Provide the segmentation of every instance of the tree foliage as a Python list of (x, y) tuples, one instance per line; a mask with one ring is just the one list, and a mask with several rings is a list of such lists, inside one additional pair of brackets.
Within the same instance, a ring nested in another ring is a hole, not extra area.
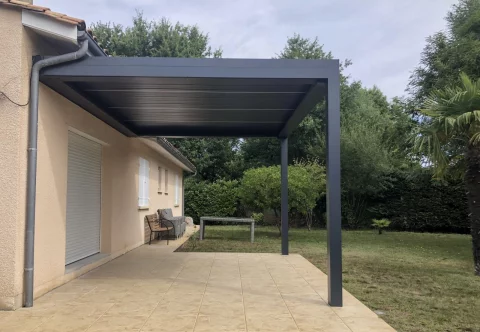
[(238, 199), (238, 181), (234, 181), (218, 180), (211, 183), (204, 181), (199, 181), (192, 177), (185, 179), (185, 186), (189, 189), (185, 191), (185, 209), (186, 215), (191, 216), (198, 223), (201, 216), (221, 216), (225, 217), (234, 216), (237, 211)]
[(436, 89), (442, 89), (456, 84), (460, 84), (459, 75), (462, 71), (473, 79), (480, 78), (480, 0), (460, 0), (458, 4), (454, 5), (447, 15), (446, 19), (448, 28), (446, 32), (439, 32), (427, 38), (427, 44), (422, 52), (420, 64), (414, 71), (410, 79), (409, 90), (412, 94), (416, 103), (417, 107), (421, 107), (423, 101), (427, 99), (432, 91)]
[(201, 180), (212, 182), (221, 179), (238, 179), (242, 176), (243, 170), (243, 162), (238, 153), (238, 148), (239, 140), (231, 138), (200, 138), (198, 139), (170, 139), (169, 141), (173, 144), (186, 156), (193, 162), (197, 169), (197, 178)]
[(469, 146), (480, 145), (480, 79), (475, 82), (471, 81), (467, 75), (462, 73), (460, 77), (461, 85), (440, 90), (434, 90), (424, 104), (425, 108), (419, 111), (431, 120), (425, 125), (421, 125), (418, 132), (414, 138), (415, 147), (418, 151), (426, 154), (435, 169), (435, 174), (440, 177), (444, 177), (449, 169), (452, 176), (463, 177), (465, 167), (464, 156)]
[(381, 235), (383, 232), (383, 230), (389, 227), (391, 223), (392, 222), (387, 219), (373, 219), (372, 222), (372, 227), (373, 227), (379, 231), (377, 232)]
[(184, 25), (178, 22), (174, 24), (164, 17), (159, 21), (153, 20), (149, 21), (143, 17), (142, 12), (138, 12), (133, 18), (133, 22), (132, 26), (124, 27), (122, 25), (109, 22), (107, 23), (98, 22), (92, 25), (91, 28), (102, 47), (106, 48), (110, 54), (114, 56), (147, 57), (191, 57), (195, 58), (214, 57), (221, 57), (222, 53), (221, 49), (213, 49), (209, 44), (209, 39), (208, 34), (201, 32), (197, 26)]
[[(246, 206), (256, 211), (262, 212), (266, 210), (280, 211), (281, 191), (280, 166), (270, 166), (250, 169), (245, 172), (240, 184), (239, 195), (242, 203)], [(314, 208), (319, 198), (325, 194), (325, 168), (313, 162), (302, 162), (288, 167), (289, 201), (289, 211), (295, 210), (300, 213), (305, 215)]]
[(319, 44), (317, 37), (312, 40), (302, 37), (298, 34), (294, 34), (294, 36), (287, 39), (287, 43), (283, 50), (277, 56), (277, 58), (286, 59), (333, 59), (333, 56), (331, 52), (325, 52), (323, 49), (323, 45)]

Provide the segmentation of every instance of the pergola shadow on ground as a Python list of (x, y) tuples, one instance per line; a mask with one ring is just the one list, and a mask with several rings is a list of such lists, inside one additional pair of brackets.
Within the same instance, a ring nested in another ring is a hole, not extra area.
[(281, 253), (288, 256), (288, 137), (304, 118), (319, 102), (327, 101), (327, 210), (328, 246), (328, 303), (332, 306), (342, 306), (341, 214), (340, 169), (340, 101), (339, 97), (340, 79), (338, 60), (232, 59), (133, 58), (89, 57), (79, 61), (43, 69), (39, 80), (68, 99), (127, 136), (138, 137), (277, 137), (281, 143), (281, 194), (282, 240)]

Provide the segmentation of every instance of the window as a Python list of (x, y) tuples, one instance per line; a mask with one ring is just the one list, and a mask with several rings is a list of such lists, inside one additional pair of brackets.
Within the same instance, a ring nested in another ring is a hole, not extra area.
[(177, 206), (179, 205), (179, 193), (180, 189), (179, 186), (179, 175), (177, 174), (175, 174), (175, 201), (174, 205)]
[(169, 170), (165, 169), (165, 194), (168, 194), (168, 171)]
[(141, 207), (148, 207), (150, 199), (149, 198), (149, 163), (146, 159), (140, 158), (139, 171), (139, 185), (138, 202), (138, 206)]
[(161, 187), (162, 185), (162, 174), (163, 170), (162, 167), (158, 167), (158, 193), (162, 193)]

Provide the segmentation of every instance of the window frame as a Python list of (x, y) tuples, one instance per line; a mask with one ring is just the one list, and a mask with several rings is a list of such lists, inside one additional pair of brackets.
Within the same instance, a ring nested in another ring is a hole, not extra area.
[(164, 183), (165, 181), (164, 186), (165, 184), (164, 193), (166, 195), (168, 195), (169, 191), (168, 190), (168, 184), (169, 178), (168, 180), (169, 174), (168, 168), (167, 170), (165, 167), (165, 171), (164, 174), (165, 176)]
[(162, 190), (163, 179), (162, 175), (163, 169), (160, 165), (158, 168), (158, 181), (157, 186), (158, 184), (158, 188), (157, 190), (159, 194), (162, 194), (163, 191)]
[(179, 174), (177, 173), (175, 173), (175, 193), (174, 202), (174, 206), (177, 207), (179, 206), (180, 196)]

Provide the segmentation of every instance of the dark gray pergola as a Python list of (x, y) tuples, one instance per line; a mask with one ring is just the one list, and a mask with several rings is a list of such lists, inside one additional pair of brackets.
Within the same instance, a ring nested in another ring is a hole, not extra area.
[(288, 137), (314, 106), (323, 100), (327, 100), (327, 187), (328, 269), (329, 305), (342, 307), (342, 283), (340, 161), (339, 65), (338, 60), (232, 59), (135, 58), (90, 57), (79, 61), (47, 68), (41, 72), (40, 81), (103, 121), (127, 136), (198, 137), (278, 137), (281, 142), (281, 173), (282, 187), (281, 194), (282, 242), (281, 253), (288, 256)]

